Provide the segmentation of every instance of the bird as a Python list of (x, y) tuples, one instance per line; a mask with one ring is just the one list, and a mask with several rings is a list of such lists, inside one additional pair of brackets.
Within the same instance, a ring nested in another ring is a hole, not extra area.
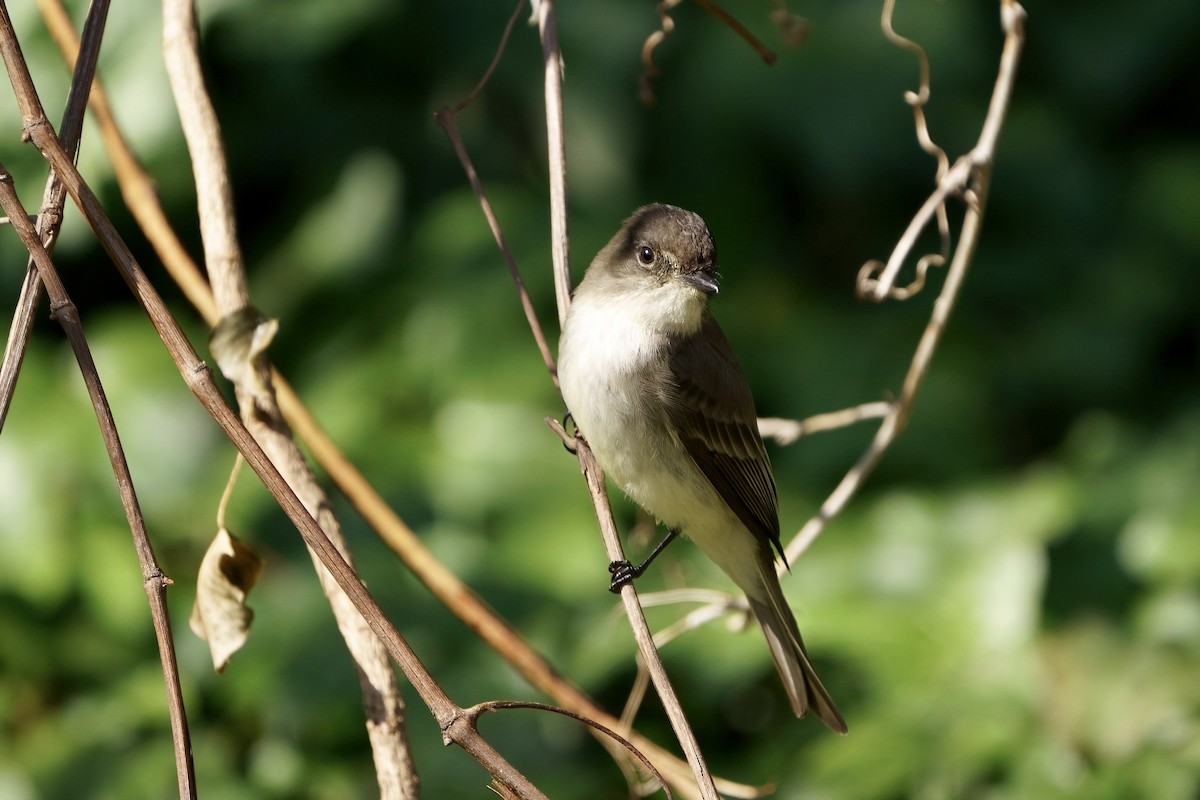
[(679, 532), (692, 540), (740, 588), (763, 632), (796, 717), (812, 710), (832, 731), (847, 733), (846, 723), (810, 663), (796, 620), (783, 594), (775, 567), (775, 557), (785, 559), (781, 543), (776, 485), (761, 435), (751, 391), (728, 341), (709, 309), (709, 299), (719, 291), (716, 244), (702, 216), (672, 205), (652, 204), (636, 209), (594, 259), (573, 294), (559, 342), (558, 377), (563, 398), (576, 427), (606, 474), (635, 502), (667, 528), (668, 534), (640, 566), (618, 561), (611, 565), (613, 591), (639, 575)]

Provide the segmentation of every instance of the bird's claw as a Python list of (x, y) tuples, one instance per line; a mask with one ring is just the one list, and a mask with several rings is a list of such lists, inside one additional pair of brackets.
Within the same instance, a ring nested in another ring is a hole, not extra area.
[(610, 582), (609, 591), (615, 593), (619, 593), (622, 587), (626, 584), (630, 583), (641, 575), (643, 571), (642, 567), (636, 566), (626, 560), (610, 562), (608, 569), (612, 577)]
[(570, 435), (570, 439), (564, 439), (563, 444), (567, 452), (573, 455), (577, 454), (576, 440), (583, 437), (579, 432), (578, 427), (573, 425), (574, 419), (569, 409), (563, 417), (561, 423), (565, 433), (568, 421), (571, 422), (574, 428), (574, 433)]

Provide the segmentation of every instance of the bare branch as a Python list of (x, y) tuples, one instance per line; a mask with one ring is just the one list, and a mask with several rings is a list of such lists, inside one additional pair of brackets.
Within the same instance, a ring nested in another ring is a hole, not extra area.
[[(662, 73), (653, 60), (654, 51), (674, 29), (675, 23), (669, 12), (683, 0), (661, 0), (656, 6), (660, 21), (660, 28), (647, 36), (642, 47), (643, 72), (639, 78), (639, 98), (645, 105), (652, 105), (656, 100), (652, 82)], [(777, 59), (776, 54), (735, 18), (713, 0), (693, 0), (696, 4), (731, 30), (753, 48), (761, 60), (768, 65), (773, 65)], [(795, 24), (786, 11), (778, 10), (771, 16), (786, 27), (788, 23)]]
[(860, 421), (885, 417), (891, 407), (891, 402), (877, 401), (859, 405), (838, 411), (815, 415), (799, 421), (795, 420), (775, 418), (758, 418), (758, 427), (760, 435), (765, 439), (772, 439), (782, 445), (790, 445), (801, 437), (847, 426)]
[[(896, 45), (913, 53), (918, 60), (919, 78), (918, 92), (906, 92), (903, 97), (913, 110), (915, 127), (919, 145), (936, 160), (935, 183), (943, 180), (949, 167), (949, 159), (944, 150), (932, 140), (924, 110), (931, 94), (930, 69), (927, 55), (921, 46), (896, 32), (893, 23), (895, 0), (885, 0), (881, 21), (881, 25), (884, 35)], [(937, 209), (936, 215), (941, 242), (941, 253), (924, 256), (918, 261), (916, 279), (906, 290), (896, 290), (897, 299), (905, 299), (923, 288), (926, 271), (929, 266), (943, 266), (949, 257), (951, 245), (948, 215), (944, 202)]]
[(250, 304), (233, 209), (232, 192), (218, 121), (205, 87), (198, 57), (198, 31), (192, 3), (188, 0), (163, 0), (163, 48), (165, 64), (191, 159), (196, 186), (200, 226), (206, 269), (219, 310), (225, 315)]
[(435, 119), (450, 140), (475, 194), (516, 287), (525, 316), (547, 368), (557, 387), (557, 371), (554, 357), (537, 316), (515, 258), (487, 197), (486, 192), (462, 141), (457, 125), (457, 114), (468, 108), (488, 82), (505, 49), (513, 27), (526, 0), (519, 0), (505, 28), (493, 59), (482, 78), (465, 98), (454, 105), (445, 107), (435, 114)]
[(665, 779), (648, 758), (631, 742), (612, 729), (585, 716), (566, 709), (541, 703), (528, 701), (490, 701), (465, 709), (466, 713), (476, 719), (485, 713), (503, 710), (525, 709), (547, 711), (564, 716), (582, 723), (615, 742), (629, 754), (637, 758), (644, 768), (653, 775), (668, 798), (674, 797)]
[[(51, 300), (53, 316), (63, 328), (77, 360), (102, 434), (142, 571), (144, 588), (150, 604), (166, 689), (174, 744), (179, 795), (181, 799), (197, 797), (189, 734), (166, 598), (166, 587), (172, 583), (158, 564), (149, 538), (114, 419), (83, 331), (76, 308), (63, 286), (39, 232), (26, 216), (7, 169), (0, 162), (0, 203), (10, 216), (35, 265), (33, 273), (46, 288)], [(12, 30), (6, 9), (0, 3), (3, 28)], [(5, 50), (6, 62), (11, 51)]]
[[(731, 622), (739, 618), (745, 623), (750, 610), (744, 595), (735, 596), (728, 593), (702, 589), (677, 589), (638, 595), (642, 607), (667, 605), (683, 602), (699, 602), (703, 604), (654, 634), (653, 639), (656, 648), (661, 649), (673, 640), (714, 620), (730, 615)], [(622, 713), (622, 724), (631, 725), (643, 700), (648, 682), (649, 673), (643, 661), (639, 658), (637, 675)]]
[[(632, 582), (627, 582), (621, 588), (620, 595), (641, 656), (694, 775), (702, 798), (716, 800), (718, 796), (712, 777), (665, 670)], [(611, 562), (626, 560), (612, 515), (604, 483), (603, 472), (583, 438), (570, 436), (555, 419), (546, 419), (547, 423), (577, 455), (592, 499), (607, 553)]]
[(547, 130), (552, 238), (551, 251), (560, 329), (566, 317), (573, 285), (570, 272), (566, 181), (567, 176), (562, 94), (562, 57), (557, 38), (557, 25), (554, 0), (537, 0), (536, 12), (543, 49), (545, 100)]
[[(161, 261), (188, 299), (210, 326), (215, 326), (219, 319), (212, 293), (207, 281), (173, 230), (162, 209), (154, 180), (141, 166), (116, 122), (101, 82), (97, 79), (93, 83), (89, 102), (92, 118), (98, 128), (124, 200)], [(72, 23), (60, 0), (38, 0), (51, 34), (68, 64), (74, 64), (80, 45)]]
[(921, 232), (949, 196), (969, 195), (972, 201), (967, 204), (958, 244), (930, 319), (920, 339), (904, 380), (900, 395), (892, 404), (868, 447), (818, 510), (786, 547), (787, 561), (794, 561), (820, 535), (829, 519), (839, 513), (905, 426), (917, 392), (931, 362), (933, 354), (945, 328), (978, 243), (989, 185), (995, 146), (1007, 109), (1024, 39), (1024, 9), (1014, 0), (1001, 0), (1001, 21), (1005, 39), (993, 93), (977, 144), (945, 173), (904, 233), (888, 261), (888, 266), (878, 279), (867, 276), (869, 263), (860, 276), (860, 294), (877, 300), (896, 295), (891, 282)]
[(730, 29), (752, 47), (763, 62), (768, 65), (773, 65), (777, 59), (776, 54), (756, 37), (744, 26), (725, 10), (712, 0), (693, 0), (696, 4), (709, 13)]
[[(237, 232), (227, 165), (217, 118), (206, 90), (201, 69), (194, 6), (191, 0), (164, 0), (163, 44), (167, 70), (193, 165), (197, 190), (199, 216), (207, 271), (221, 319), (231, 319), (249, 307), (250, 300)], [(405, 704), (384, 646), (311, 549), (316, 572), (357, 670), (380, 793), (382, 798), (415, 798), (419, 793), (419, 778), (408, 743)], [(243, 421), (317, 520), (348, 566), (354, 563), (330, 500), (312, 472), (290, 433), (271, 388), (269, 368), (264, 357), (251, 355), (242, 379), (234, 381)]]
[(556, 362), (537, 315), (514, 256), (496, 217), (481, 181), (467, 152), (458, 129), (454, 112), (447, 108), (436, 113), (435, 118), (449, 139), (473, 189), (516, 288), (525, 316), (545, 365), (557, 388), (558, 383)]
[(921, 147), (936, 159), (937, 163), (936, 179), (941, 180), (949, 166), (949, 160), (944, 150), (933, 141), (929, 133), (923, 107), (929, 102), (931, 92), (930, 67), (927, 55), (920, 45), (896, 32), (893, 23), (895, 0), (884, 0), (881, 22), (881, 27), (885, 36), (894, 44), (912, 53), (918, 61), (918, 90), (905, 92), (904, 100), (912, 107), (918, 140)]
[[(81, 58), (71, 65), (73, 71), (60, 130), (64, 147), (73, 154), (78, 152), (89, 90), (94, 78), (109, 5), (108, 0), (98, 0), (90, 5), (85, 22)], [(2, 429), (15, 389), (31, 332), (40, 295), (41, 282), (37, 279), (32, 255), (27, 263), (26, 274), (9, 330), (3, 363), (0, 367), (0, 429)], [(36, 219), (38, 233), (48, 253), (53, 253), (63, 216), (66, 194), (55, 173), (51, 170), (44, 190), (41, 209)]]
[(654, 52), (658, 47), (674, 29), (675, 25), (674, 19), (670, 15), (670, 11), (680, 4), (683, 0), (662, 0), (655, 6), (660, 20), (660, 28), (649, 35), (643, 43), (642, 54), (643, 72), (639, 79), (639, 95), (642, 102), (647, 105), (652, 105), (656, 100), (653, 89), (653, 81), (662, 73), (653, 60)]
[[(0, 187), (3, 191), (3, 208), (28, 249), (30, 258), (0, 371), (0, 428), (6, 416), (28, 342), (42, 284), (46, 286), (52, 298), (52, 317), (59, 320), (75, 353), (107, 450), (143, 574), (143, 587), (149, 601), (165, 684), (180, 798), (196, 798), (196, 791), (190, 739), (165, 590), (172, 583), (157, 563), (145, 525), (118, 432), (74, 305), (58, 277), (51, 256), (62, 219), (66, 193), (56, 173), (52, 169), (43, 194), (42, 209), (36, 220), (25, 213), (6, 169), (0, 163)], [(81, 60), (75, 64), (63, 119), (65, 146), (74, 154), (78, 149), (89, 88), (93, 81), (109, 5), (106, 0), (99, 0), (91, 5), (85, 22)], [(4, 33), (0, 46), (11, 77), (14, 66), (24, 75), (14, 78), (14, 87), (33, 88), (5, 6), (0, 2)]]

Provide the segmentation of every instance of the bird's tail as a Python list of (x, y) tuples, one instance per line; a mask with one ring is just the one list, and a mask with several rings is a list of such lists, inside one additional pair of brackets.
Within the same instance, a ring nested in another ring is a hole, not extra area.
[(764, 565), (763, 579), (764, 597), (757, 597), (752, 594), (747, 595), (751, 609), (761, 626), (795, 714), (801, 718), (810, 708), (830, 729), (843, 734), (847, 733), (847, 725), (808, 660), (796, 621), (784, 598), (772, 565)]

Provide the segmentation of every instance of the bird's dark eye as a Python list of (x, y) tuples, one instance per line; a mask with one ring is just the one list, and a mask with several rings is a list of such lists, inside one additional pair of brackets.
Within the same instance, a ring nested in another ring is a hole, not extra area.
[(637, 250), (637, 258), (640, 263), (645, 266), (649, 266), (655, 262), (656, 254), (653, 248), (647, 245), (640, 245)]

